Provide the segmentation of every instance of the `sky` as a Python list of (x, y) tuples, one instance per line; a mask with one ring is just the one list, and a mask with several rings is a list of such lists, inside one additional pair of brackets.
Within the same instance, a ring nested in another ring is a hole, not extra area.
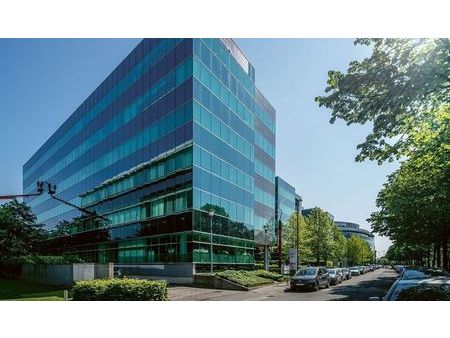
[[(256, 70), (256, 84), (277, 111), (276, 150), (276, 173), (292, 185), (302, 197), (305, 208), (318, 206), (334, 215), (336, 220), (355, 222), (363, 228), (371, 230), (366, 220), (375, 209), (375, 199), (387, 176), (398, 167), (398, 163), (387, 163), (380, 166), (373, 162), (356, 163), (354, 159), (357, 153), (356, 147), (370, 131), (370, 125), (347, 126), (342, 120), (330, 125), (330, 111), (318, 107), (314, 100), (316, 96), (324, 94), (328, 70), (346, 70), (350, 61), (363, 58), (371, 53), (367, 47), (354, 46), (351, 39), (235, 39)], [(22, 166), (135, 46), (139, 39), (0, 39), (0, 194), (22, 193)], [(387, 250), (389, 243), (388, 239), (375, 236), (376, 248), (379, 253)]]

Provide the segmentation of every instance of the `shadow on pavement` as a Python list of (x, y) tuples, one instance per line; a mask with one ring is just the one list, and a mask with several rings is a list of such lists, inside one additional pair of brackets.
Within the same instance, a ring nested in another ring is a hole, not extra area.
[(388, 276), (380, 276), (373, 280), (363, 280), (355, 284), (348, 285), (340, 284), (331, 288), (329, 292), (330, 294), (344, 296), (344, 298), (336, 299), (342, 301), (367, 301), (369, 297), (376, 296), (384, 296), (396, 279), (398, 277), (395, 275), (390, 275)]

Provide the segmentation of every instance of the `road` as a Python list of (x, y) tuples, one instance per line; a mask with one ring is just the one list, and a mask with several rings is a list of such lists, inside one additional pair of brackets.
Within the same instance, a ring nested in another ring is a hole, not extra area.
[(335, 300), (346, 301), (358, 301), (367, 300), (372, 296), (383, 296), (395, 280), (397, 275), (393, 270), (385, 269), (380, 269), (373, 272), (367, 273), (361, 276), (356, 276), (335, 286), (332, 286), (328, 289), (322, 289), (316, 292), (308, 291), (286, 291), (287, 287), (285, 283), (271, 285), (247, 291), (236, 291), (212, 289), (201, 288), (182, 286), (169, 286), (169, 300), (176, 301), (243, 301), (259, 301), (263, 300), (270, 301), (331, 301)]

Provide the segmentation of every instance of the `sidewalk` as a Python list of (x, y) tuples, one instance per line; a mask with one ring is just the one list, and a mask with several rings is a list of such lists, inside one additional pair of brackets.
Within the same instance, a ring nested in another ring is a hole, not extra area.
[(286, 287), (286, 282), (282, 283), (278, 283), (253, 289), (249, 291), (237, 291), (214, 289), (184, 286), (169, 286), (168, 291), (170, 301), (240, 301), (253, 300), (251, 301), (265, 300), (283, 292)]

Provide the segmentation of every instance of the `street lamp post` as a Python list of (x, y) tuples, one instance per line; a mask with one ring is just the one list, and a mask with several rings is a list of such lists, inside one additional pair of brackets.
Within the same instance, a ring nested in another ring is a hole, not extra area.
[(298, 199), (295, 200), (296, 214), (296, 256), (296, 271), (298, 271), (299, 267), (299, 222), (300, 204), (300, 200)]
[(213, 218), (215, 214), (215, 212), (214, 210), (210, 210), (208, 214), (209, 214), (210, 218), (210, 273), (213, 274)]
[(265, 232), (264, 239), (264, 268), (265, 270), (269, 270), (268, 261), (268, 251), (267, 240), (267, 236), (268, 226), (266, 225), (264, 225), (264, 234)]

